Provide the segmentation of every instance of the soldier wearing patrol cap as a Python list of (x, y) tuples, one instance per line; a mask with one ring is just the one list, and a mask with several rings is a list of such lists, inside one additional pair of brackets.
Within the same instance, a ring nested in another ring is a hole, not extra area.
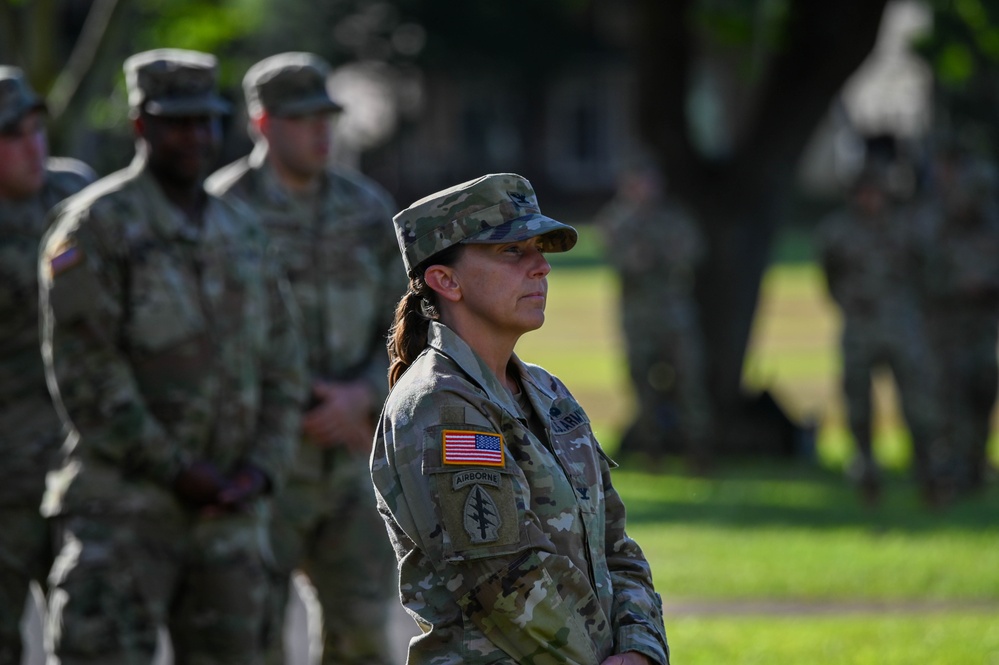
[(49, 211), (65, 198), (79, 191), (95, 178), (90, 168), (78, 160), (49, 157), (45, 124), (46, 105), (28, 83), (21, 68), (0, 65), (0, 340), (0, 458), (0, 534), (0, 652), (0, 665), (20, 665), (22, 648), (19, 625), (31, 579), (43, 583), (52, 561), (47, 525), (39, 511), (47, 471), (59, 447), (61, 425), (46, 388), (38, 331), (38, 294), (37, 261), (38, 244), (47, 227)]
[(277, 248), (304, 317), (311, 381), (311, 406), (304, 415), (299, 454), (284, 490), (275, 497), (271, 530), (275, 561), (271, 587), (271, 618), (265, 630), (269, 665), (284, 663), (281, 639), (292, 573), (296, 568), (307, 574), (323, 612), (323, 664), (389, 664), (388, 611), (394, 595), (394, 557), (378, 516), (367, 468), (377, 413), (387, 393), (385, 340), (395, 303), (405, 289), (405, 277), (395, 257), (397, 249), (390, 219), (396, 205), (379, 185), (357, 172), (330, 166), (332, 121), (343, 108), (327, 92), (328, 65), (312, 53), (291, 52), (274, 55), (250, 67), (244, 78), (244, 89), (255, 145), (253, 152), (210, 177), (207, 187), (227, 199), (248, 203), (261, 214), (273, 245)]
[(639, 546), (625, 534), (625, 510), (609, 476), (613, 464), (599, 447), (585, 412), (561, 381), (540, 367), (520, 360), (513, 351), (520, 336), (543, 325), (549, 267), (544, 253), (569, 250), (576, 242), (576, 230), (542, 214), (530, 182), (515, 174), (491, 174), (428, 196), (394, 216), (398, 242), (410, 279), (410, 289), (399, 304), (389, 345), (391, 390), (379, 421), (370, 467), (380, 508), (400, 563), (400, 597), (424, 633), (410, 642), (409, 665), (514, 662), (621, 665), (669, 662), (660, 598), (653, 588), (650, 568)]
[(850, 468), (864, 501), (873, 505), (881, 499), (882, 481), (873, 446), (873, 405), (871, 391), (873, 373), (880, 367), (890, 367), (899, 391), (902, 411), (912, 436), (914, 472), (923, 499), (929, 507), (937, 507), (953, 498), (953, 466), (946, 436), (946, 419), (942, 410), (941, 373), (929, 339), (918, 285), (927, 257), (920, 227), (907, 217), (907, 211), (891, 196), (889, 167), (879, 157), (869, 154), (861, 171), (854, 178), (846, 204), (822, 220), (816, 228), (815, 244), (830, 296), (842, 312), (843, 322), (840, 338), (843, 368), (842, 388), (848, 424), (858, 452)]
[(63, 546), (53, 569), (50, 627), (55, 656), (65, 663), (152, 662), (159, 625), (167, 625), (177, 662), (242, 665), (260, 663), (259, 627), (264, 618), (266, 582), (265, 496), (281, 486), (293, 454), (306, 385), (297, 310), (265, 248), (264, 232), (252, 211), (206, 193), (202, 181), (219, 145), (218, 115), (229, 106), (215, 93), (216, 61), (212, 55), (166, 48), (131, 56), (124, 65), (138, 153), (130, 167), (104, 178), (62, 208), (42, 246), (39, 268), (43, 317), (43, 339), (49, 384), (70, 429), (65, 465), (50, 475), (44, 508), (59, 517)]

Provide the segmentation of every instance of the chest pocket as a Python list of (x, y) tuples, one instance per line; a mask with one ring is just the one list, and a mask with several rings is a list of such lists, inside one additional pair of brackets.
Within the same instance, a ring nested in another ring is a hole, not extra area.
[(198, 281), (191, 260), (184, 255), (184, 248), (179, 245), (169, 245), (157, 243), (131, 249), (136, 258), (132, 263), (128, 283), (128, 311), (125, 335), (131, 347), (139, 356), (156, 355), (207, 335), (208, 325), (202, 307)]
[(353, 365), (367, 356), (372, 341), (380, 331), (375, 329), (387, 314), (376, 310), (384, 300), (381, 296), (382, 278), (385, 268), (379, 264), (379, 258), (371, 245), (370, 228), (362, 225), (363, 220), (340, 219), (330, 227), (324, 228), (317, 239), (319, 254), (316, 267), (321, 283), (319, 294), (324, 318), (325, 345), (331, 355), (344, 365)]
[(254, 353), (262, 349), (266, 339), (267, 308), (266, 280), (267, 270), (262, 249), (248, 244), (206, 248), (199, 257), (202, 299), (212, 326), (220, 340), (231, 340), (240, 346), (240, 351)]

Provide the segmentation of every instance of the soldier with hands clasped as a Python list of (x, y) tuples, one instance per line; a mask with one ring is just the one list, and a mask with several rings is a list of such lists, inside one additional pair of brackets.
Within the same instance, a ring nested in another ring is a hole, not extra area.
[(151, 663), (160, 625), (167, 626), (178, 663), (253, 665), (261, 662), (259, 634), (265, 611), (267, 544), (263, 498), (281, 486), (294, 451), (306, 387), (298, 313), (269, 255), (259, 221), (251, 209), (225, 202), (203, 190), (203, 179), (216, 155), (220, 134), (218, 117), (228, 106), (216, 92), (216, 59), (207, 54), (168, 48), (133, 55), (124, 66), (138, 154), (128, 168), (99, 181), (66, 204), (43, 244), (39, 269), (42, 282), (43, 340), (49, 384), (71, 431), (66, 462), (50, 479), (45, 507), (59, 517), (63, 545), (53, 570), (52, 629), (56, 657), (64, 664)]
[(269, 665), (284, 663), (281, 638), (292, 573), (297, 567), (309, 577), (322, 611), (323, 663), (329, 665), (389, 665), (391, 652), (387, 635), (388, 611), (394, 599), (395, 569), (391, 547), (381, 526), (367, 469), (376, 416), (387, 393), (385, 340), (395, 303), (405, 288), (391, 221), (395, 205), (381, 187), (356, 171), (330, 165), (333, 122), (343, 109), (327, 92), (328, 64), (311, 53), (292, 52), (271, 56), (252, 66), (243, 79), (255, 148), (252, 153), (215, 173), (206, 185), (225, 199), (250, 203), (260, 216), (286, 272), (303, 317), (312, 395), (310, 407), (303, 416), (301, 443), (286, 487), (275, 496), (271, 535), (275, 559), (271, 580), (269, 620), (265, 629)]

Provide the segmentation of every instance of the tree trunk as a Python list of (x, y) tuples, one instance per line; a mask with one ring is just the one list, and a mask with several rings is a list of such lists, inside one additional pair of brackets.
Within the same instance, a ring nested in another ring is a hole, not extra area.
[(645, 140), (660, 158), (669, 189), (691, 209), (701, 224), (709, 243), (709, 258), (699, 277), (697, 292), (709, 361), (709, 381), (723, 437), (740, 415), (742, 369), (763, 273), (768, 264), (771, 246), (794, 186), (795, 169), (799, 155), (846, 79), (860, 66), (875, 42), (886, 0), (845, 0), (838, 2), (791, 2), (783, 50), (775, 55), (756, 95), (755, 109), (726, 157), (709, 159), (697, 151), (690, 138), (686, 109), (689, 74), (694, 57), (692, 30), (688, 21), (692, 0), (641, 0), (636, 64), (639, 93), (639, 123)]

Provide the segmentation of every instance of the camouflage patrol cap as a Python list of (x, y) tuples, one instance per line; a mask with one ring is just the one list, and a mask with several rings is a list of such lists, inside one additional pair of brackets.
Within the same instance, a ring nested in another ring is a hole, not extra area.
[(574, 228), (541, 214), (535, 193), (529, 181), (520, 175), (504, 173), (486, 175), (430, 195), (414, 203), (393, 217), (396, 234), (407, 272), (412, 276), (417, 266), (448, 247), (458, 243), (497, 243), (515, 242), (538, 236), (545, 236), (546, 251), (557, 252), (567, 251), (576, 244), (577, 234)]
[(326, 62), (314, 54), (302, 52), (286, 52), (269, 57), (252, 66), (243, 78), (243, 86), (248, 108), (251, 116), (259, 115), (263, 111), (276, 116), (296, 116), (324, 112), (338, 112), (343, 110), (342, 106), (330, 97), (327, 87), (327, 80), (330, 68)]
[(24, 115), (33, 110), (46, 108), (42, 98), (35, 93), (26, 79), (23, 70), (17, 67), (9, 66), (0, 66), (0, 132), (4, 132), (12, 128)]
[(132, 55), (124, 63), (129, 105), (133, 112), (141, 110), (156, 116), (174, 116), (214, 115), (229, 113), (230, 105), (216, 92), (217, 59), (212, 55), (195, 51), (176, 49), (156, 49)]

